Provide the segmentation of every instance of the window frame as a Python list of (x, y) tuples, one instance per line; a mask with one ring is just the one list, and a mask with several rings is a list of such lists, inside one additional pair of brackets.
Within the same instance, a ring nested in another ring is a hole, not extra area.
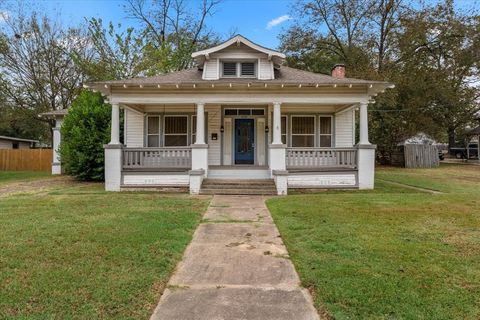
[[(161, 138), (162, 136), (161, 117), (160, 115), (152, 114), (146, 116), (146, 135), (145, 144), (147, 148), (157, 148), (161, 147), (162, 143)], [(158, 119), (158, 133), (152, 134), (149, 133), (149, 118), (152, 117), (157, 117)], [(158, 138), (158, 146), (149, 146), (149, 136), (157, 136)]]
[[(247, 59), (245, 60), (221, 60), (221, 71), (220, 69), (221, 78), (251, 78), (253, 79), (258, 77), (258, 61), (256, 60)], [(242, 75), (242, 64), (244, 63), (253, 63), (254, 73), (253, 75)], [(236, 65), (236, 69), (235, 67), (236, 74), (234, 75), (225, 75), (224, 70), (224, 64), (226, 63), (235, 63)]]
[[(281, 119), (285, 118), (285, 134), (283, 134), (281, 131), (281, 139), (284, 135), (285, 136), (285, 142), (284, 144), (288, 146), (289, 144), (289, 126), (288, 115), (281, 115)], [(282, 143), (283, 143), (283, 139), (282, 139)], [(283, 128), (282, 126), (281, 130)]]
[[(332, 115), (319, 115), (318, 118), (318, 135), (319, 137), (318, 142), (318, 146), (321, 148), (332, 148), (334, 144), (333, 137), (334, 139), (334, 119)], [(322, 116), (324, 118), (330, 118), (330, 130), (331, 128), (330, 134), (322, 134), (321, 131), (321, 120)], [(324, 136), (330, 136), (330, 146), (321, 146), (321, 137)]]
[[(292, 114), (290, 117), (290, 144), (292, 148), (315, 148), (317, 145), (317, 117), (316, 115), (308, 114), (303, 114), (305, 115), (299, 114)], [(314, 120), (313, 127), (313, 134), (294, 134), (293, 131), (293, 118), (306, 118), (306, 117), (315, 119)], [(293, 146), (293, 137), (296, 136), (313, 136), (313, 146), (311, 147), (297, 147)]]
[[(173, 147), (171, 148), (180, 147), (188, 147), (189, 145), (189, 125), (189, 115), (181, 114), (167, 114), (163, 115), (163, 128), (162, 132), (163, 142), (163, 147), (168, 147), (166, 148)], [(167, 134), (165, 128), (165, 119), (169, 117), (179, 117), (186, 118), (187, 123), (186, 126), (186, 133), (179, 133)], [(182, 146), (165, 146), (166, 136), (186, 136), (186, 144)]]
[[(196, 141), (196, 115), (191, 115), (190, 122), (190, 140), (191, 138), (190, 144), (194, 144)], [(195, 122), (194, 120), (195, 118)]]

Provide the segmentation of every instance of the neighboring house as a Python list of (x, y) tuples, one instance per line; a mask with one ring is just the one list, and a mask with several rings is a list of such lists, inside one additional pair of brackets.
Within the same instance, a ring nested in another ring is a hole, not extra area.
[[(239, 35), (215, 47), (192, 53), (198, 67), (159, 76), (100, 82), (85, 86), (106, 95), (112, 106), (111, 142), (105, 146), (105, 190), (116, 191), (131, 187), (164, 186), (188, 186), (192, 194), (202, 193), (202, 184), (207, 177), (208, 181), (250, 179), (274, 180), (278, 194), (285, 195), (288, 188), (352, 188), (371, 189), (374, 185), (375, 146), (369, 143), (367, 108), (373, 97), (394, 85), (384, 82), (345, 78), (345, 65), (338, 65), (333, 68), (331, 76), (303, 71), (284, 66), (285, 54), (258, 45)], [(355, 144), (355, 109), (359, 109), (360, 135), (359, 143)], [(124, 145), (120, 144), (120, 108), (124, 109)]]
[(28, 149), (36, 147), (34, 146), (40, 141), (36, 140), (35, 140), (19, 138), (4, 136), (0, 136), (0, 149)]
[(61, 134), (60, 129), (63, 122), (64, 116), (68, 113), (68, 109), (62, 109), (40, 114), (41, 117), (49, 118), (55, 120), (55, 125), (52, 129), (52, 137), (53, 143), (52, 147), (53, 151), (52, 170), (53, 175), (61, 174), (62, 172), (60, 159), (58, 149), (60, 145), (61, 139)]

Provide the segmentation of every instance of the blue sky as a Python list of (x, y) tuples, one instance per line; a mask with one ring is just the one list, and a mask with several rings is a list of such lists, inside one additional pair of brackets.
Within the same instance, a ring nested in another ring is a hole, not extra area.
[[(278, 35), (284, 27), (288, 26), (291, 21), (287, 18), (292, 2), (287, 0), (226, 0), (217, 7), (215, 14), (211, 17), (208, 17), (207, 25), (225, 38), (233, 30), (235, 30), (253, 41), (268, 47), (275, 48), (278, 46)], [(127, 19), (122, 7), (124, 2), (120, 0), (45, 0), (39, 3), (39, 8), (45, 9), (52, 14), (59, 13), (65, 23), (80, 23), (84, 21), (84, 17), (99, 17), (106, 21), (120, 22), (123, 26), (130, 25), (136, 25), (134, 21)], [(196, 0), (189, 0), (189, 4), (193, 6), (198, 5)], [(269, 25), (267, 24), (273, 20), (275, 21)], [(283, 16), (283, 19), (275, 20)]]
[[(255, 42), (267, 47), (275, 48), (279, 45), (278, 34), (292, 23), (288, 16), (291, 12), (291, 7), (295, 0), (224, 0), (218, 7), (214, 15), (208, 18), (207, 25), (224, 38), (234, 30)], [(36, 2), (38, 9), (47, 12), (51, 15), (59, 15), (65, 24), (76, 24), (84, 22), (84, 17), (93, 17), (102, 18), (105, 22), (112, 21), (116, 23), (120, 23), (124, 26), (135, 26), (135, 21), (127, 19), (123, 9), (124, 0), (42, 0)], [(456, 7), (479, 7), (479, 0), (455, 0)], [(199, 0), (187, 0), (190, 6), (199, 6)], [(440, 0), (424, 0), (428, 3), (433, 3)], [(414, 4), (416, 0), (412, 0)]]

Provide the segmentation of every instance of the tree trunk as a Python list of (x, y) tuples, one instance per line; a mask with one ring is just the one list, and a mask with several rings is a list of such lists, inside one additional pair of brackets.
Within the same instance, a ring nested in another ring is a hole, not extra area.
[(453, 147), (455, 147), (456, 142), (455, 141), (455, 129), (453, 128), (448, 128), (448, 141), (449, 149)]

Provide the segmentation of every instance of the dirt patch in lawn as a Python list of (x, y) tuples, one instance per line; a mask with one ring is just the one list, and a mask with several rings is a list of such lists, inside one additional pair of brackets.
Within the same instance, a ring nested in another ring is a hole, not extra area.
[(71, 186), (77, 184), (81, 183), (86, 185), (87, 183), (75, 181), (72, 177), (68, 176), (59, 176), (59, 177), (30, 181), (16, 182), (8, 183), (0, 186), (0, 198), (6, 197), (18, 193), (38, 193), (46, 191), (55, 187)]

